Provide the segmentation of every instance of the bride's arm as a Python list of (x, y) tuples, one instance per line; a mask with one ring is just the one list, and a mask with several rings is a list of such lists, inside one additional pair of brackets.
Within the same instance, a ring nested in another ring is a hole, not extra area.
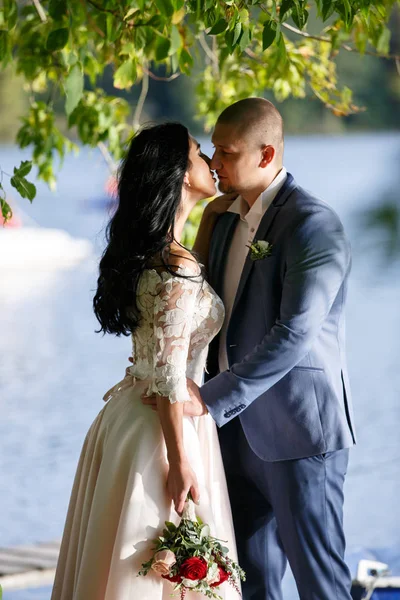
[[(154, 302), (154, 372), (148, 395), (155, 394), (158, 413), (166, 444), (169, 467), (167, 486), (178, 513), (182, 511), (189, 490), (196, 502), (200, 499), (196, 477), (190, 466), (185, 451), (183, 439), (183, 407), (185, 402), (190, 400), (186, 382), (186, 370), (190, 341), (192, 321), (196, 304), (196, 299), (201, 280), (182, 277), (166, 272), (161, 274), (161, 279)], [(185, 275), (198, 275), (198, 265), (179, 256), (179, 263), (186, 267)]]
[(183, 442), (183, 408), (184, 404), (180, 402), (170, 403), (168, 398), (157, 395), (157, 409), (166, 443), (169, 466), (169, 472), (167, 482), (167, 489), (174, 503), (176, 512), (181, 516), (189, 490), (194, 501), (199, 503), (199, 490), (196, 476), (191, 468), (186, 455)]

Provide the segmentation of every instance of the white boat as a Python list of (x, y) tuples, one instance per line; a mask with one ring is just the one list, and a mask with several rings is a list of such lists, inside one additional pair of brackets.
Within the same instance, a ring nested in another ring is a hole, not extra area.
[(391, 576), (389, 568), (387, 564), (371, 560), (359, 560), (356, 577), (353, 583), (351, 593), (353, 600), (400, 600), (400, 576)]

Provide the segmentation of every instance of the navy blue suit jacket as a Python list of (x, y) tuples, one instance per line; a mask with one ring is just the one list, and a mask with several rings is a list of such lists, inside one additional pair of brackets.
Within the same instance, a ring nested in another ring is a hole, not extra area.
[[(222, 373), (218, 372), (218, 335), (210, 345), (207, 380), (200, 393), (219, 428), (235, 417), (239, 417), (250, 446), (259, 457), (267, 461), (297, 459), (349, 447), (355, 443), (352, 408), (345, 353), (345, 331), (344, 310), (351, 259), (350, 247), (339, 218), (331, 208), (298, 186), (289, 173), (286, 182), (263, 217), (254, 239), (272, 243), (272, 254), (264, 259), (253, 262), (248, 254), (242, 273), (227, 332), (227, 351), (230, 369)], [(209, 280), (214, 289), (222, 296), (225, 263), (238, 215), (227, 211), (218, 218), (212, 235), (209, 259)]]

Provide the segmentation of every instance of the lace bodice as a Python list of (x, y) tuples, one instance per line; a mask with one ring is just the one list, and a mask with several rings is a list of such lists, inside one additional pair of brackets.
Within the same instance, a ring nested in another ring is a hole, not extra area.
[[(138, 379), (149, 379), (148, 394), (156, 393), (169, 398), (171, 402), (183, 402), (189, 400), (186, 385), (186, 376), (200, 384), (206, 360), (208, 344), (221, 328), (224, 318), (224, 308), (221, 300), (203, 278), (191, 268), (180, 265), (176, 275), (164, 271), (160, 273), (153, 269), (145, 270), (139, 282), (137, 293), (137, 305), (141, 315), (140, 324), (132, 335), (134, 364), (130, 369), (131, 374)], [(180, 275), (190, 276), (190, 279), (179, 277)]]

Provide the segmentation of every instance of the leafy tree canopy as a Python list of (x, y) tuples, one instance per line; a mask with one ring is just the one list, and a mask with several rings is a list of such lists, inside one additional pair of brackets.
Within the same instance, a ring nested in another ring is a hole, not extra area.
[[(266, 90), (272, 90), (278, 102), (290, 96), (301, 98), (312, 94), (337, 115), (347, 115), (360, 109), (353, 102), (351, 90), (338, 82), (335, 61), (339, 52), (370, 53), (400, 61), (389, 54), (390, 31), (387, 25), (397, 0), (317, 0), (310, 2), (303, 0), (150, 0), (2, 0), (0, 11), (0, 64), (2, 69), (11, 66), (16, 74), (22, 76), (30, 96), (30, 108), (17, 135), (19, 147), (32, 147), (32, 161), (25, 161), (15, 168), (10, 181), (22, 196), (32, 201), (36, 193), (35, 186), (26, 179), (33, 164), (37, 166), (39, 177), (51, 186), (55, 184), (54, 159), (63, 157), (75, 144), (57, 128), (54, 106), (62, 100), (69, 129), (81, 143), (100, 148), (110, 160), (119, 160), (125, 140), (137, 129), (151, 78), (161, 78), (168, 80), (195, 72), (198, 78), (197, 111), (209, 131), (220, 111), (234, 101), (250, 96), (262, 96)], [(134, 85), (141, 85), (141, 93), (133, 114), (128, 103), (117, 91), (130, 89)], [(115, 95), (107, 95), (101, 87), (101, 78), (106, 68), (112, 68)], [(11, 212), (0, 180), (0, 200), (3, 217), (7, 220)]]

